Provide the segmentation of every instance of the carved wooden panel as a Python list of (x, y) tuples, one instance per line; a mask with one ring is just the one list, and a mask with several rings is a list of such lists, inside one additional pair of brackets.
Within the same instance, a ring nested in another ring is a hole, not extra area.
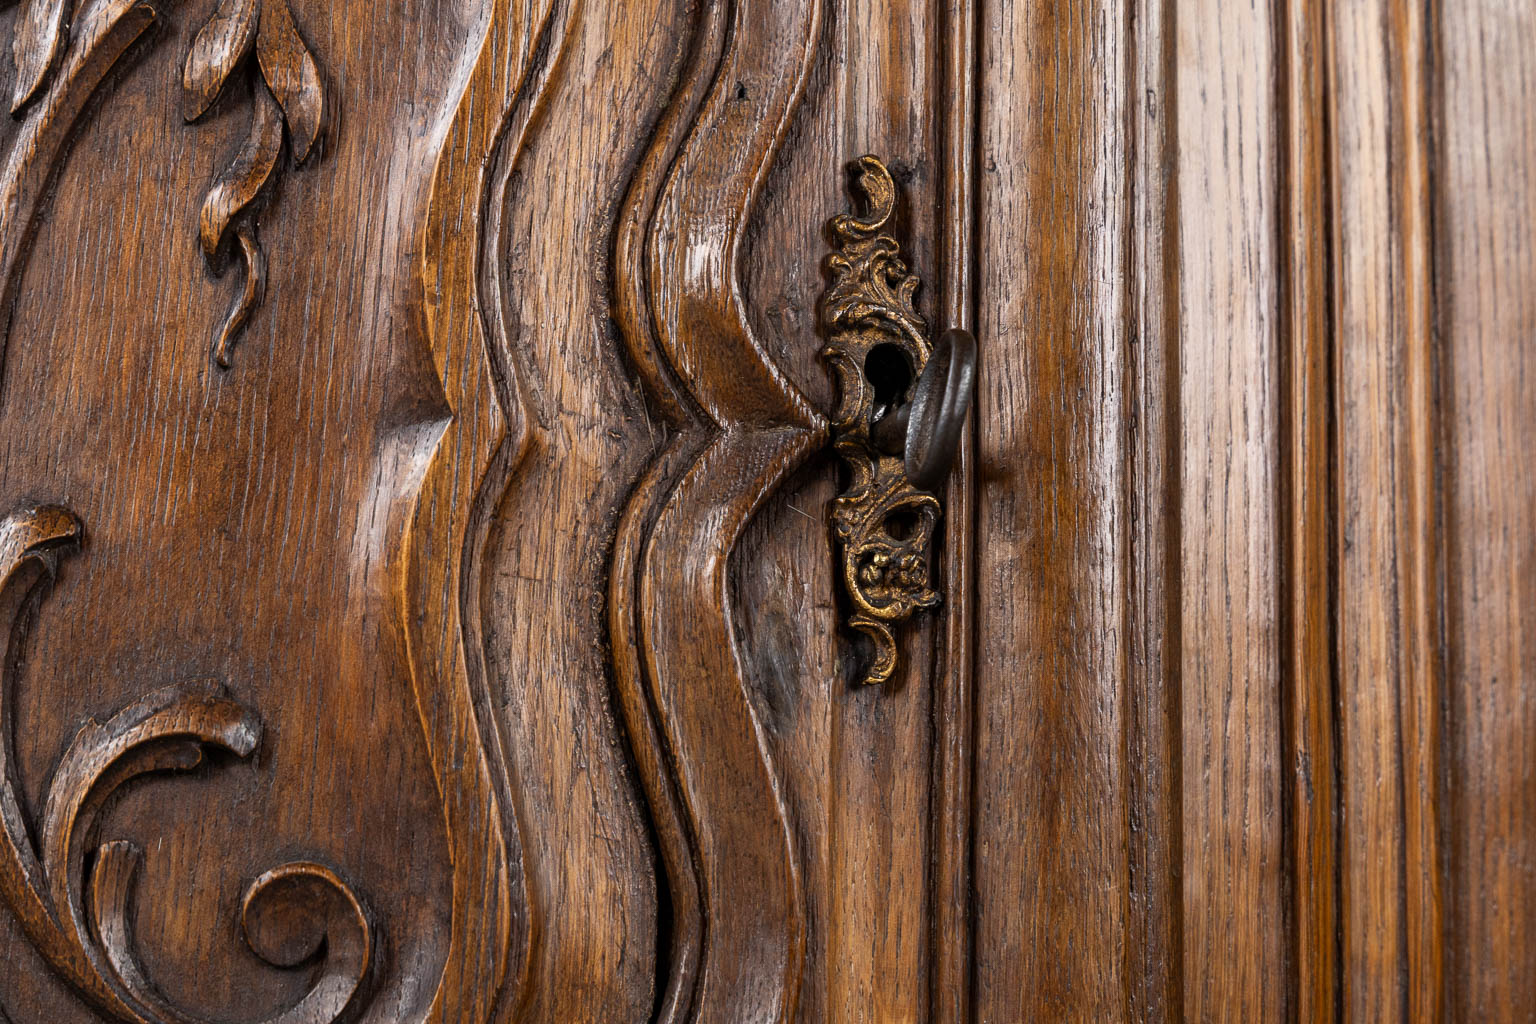
[[(58, 1024), (894, 1021), (1525, 1020), (1536, 912), (1531, 526), (1532, 58), (1536, 22), (1520, 4), (1177, 0), (20, 0), (0, 13), (0, 422), (0, 1022)], [(870, 377), (871, 317), (920, 357), (946, 327), (979, 337), (978, 397), (945, 487), (916, 490), (890, 451), (875, 475), (892, 502), (853, 527), (837, 497), (864, 480), (832, 448)], [(872, 586), (913, 614), (898, 631), (870, 612)]]
[(940, 158), (939, 30), (955, 16), (928, 3), (427, 0), (382, 6), (297, 0), (43, 1), (0, 12), (15, 45), (0, 232), (9, 323), (0, 423), (9, 660), (5, 663), (0, 1008), (15, 1021), (918, 1019), (930, 1003), (932, 857), (942, 846), (952, 887), (966, 836), (932, 832), (931, 617), (903, 640), (905, 669), (885, 689), (857, 692), (858, 641), (841, 631), (829, 514), (838, 474), (826, 443), (832, 385), (819, 358), (825, 225), (848, 204), (841, 167), (866, 150), (891, 155), (902, 200), (890, 227), (932, 279), (943, 209)]

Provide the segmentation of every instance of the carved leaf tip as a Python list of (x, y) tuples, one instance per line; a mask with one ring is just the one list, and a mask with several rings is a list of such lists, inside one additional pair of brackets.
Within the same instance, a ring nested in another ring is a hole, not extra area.
[(14, 573), (21, 563), (28, 560), (40, 561), (49, 572), (53, 573), (55, 553), (78, 544), (84, 530), (79, 519), (67, 510), (57, 506), (40, 506), (11, 513), (0, 521), (0, 583)]
[(286, 0), (263, 0), (256, 44), (257, 54), (263, 77), (280, 107), (287, 125), (295, 160), (300, 164), (306, 161), (320, 135), (324, 112), (324, 93), (317, 65), (296, 27)]
[(186, 120), (190, 122), (202, 117), (222, 93), (233, 73), (251, 52), (256, 39), (260, 5), (259, 0), (223, 0), (214, 14), (198, 33), (189, 52), (184, 69), (183, 88)]
[(252, 125), (247, 139), (229, 167), (218, 177), (205, 200), (200, 216), (200, 237), (206, 256), (213, 257), (228, 239), (235, 219), (250, 208), (275, 173), (281, 153), (282, 133), (280, 114), (270, 93), (259, 84), (253, 89), (254, 105)]
[(65, 22), (67, 11), (66, 0), (24, 0), (17, 21), (13, 47), (17, 76), (10, 110), (14, 115), (42, 89), (51, 70), (62, 53), (66, 39)]
[(255, 236), (254, 224), (244, 219), (237, 230), (239, 251), (245, 264), (245, 282), (240, 296), (224, 322), (214, 349), (214, 358), (221, 369), (229, 369), (232, 364), (230, 353), (235, 340), (246, 325), (263, 297), (266, 281), (266, 258)]
[(238, 239), (237, 257), (245, 266), (245, 281), (242, 292), (221, 327), (214, 348), (214, 360), (222, 369), (231, 366), (230, 350), (263, 299), (267, 264), (255, 234), (254, 209), (258, 199), (279, 170), (285, 127), (295, 162), (304, 163), (314, 150), (323, 127), (324, 93), (317, 65), (295, 26), (287, 0), (221, 0), (219, 8), (200, 32), (189, 55), (183, 81), (188, 121), (201, 116), (215, 101), (235, 71), (254, 50), (257, 73), (253, 74), (253, 118), (250, 134), (234, 161), (216, 180), (205, 201), (200, 218), (200, 239), (206, 255), (212, 261), (233, 235)]

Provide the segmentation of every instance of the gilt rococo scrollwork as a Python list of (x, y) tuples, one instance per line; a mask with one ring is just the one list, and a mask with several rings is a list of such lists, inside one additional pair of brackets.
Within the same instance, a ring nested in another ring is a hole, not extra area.
[[(45, 963), (99, 1011), (124, 1024), (195, 1024), (196, 1019), (166, 1002), (136, 955), (131, 926), (135, 880), (144, 851), (130, 840), (99, 841), (102, 814), (117, 790), (141, 776), (192, 771), (211, 750), (246, 759), (257, 748), (262, 732), (260, 720), (213, 681), (163, 687), (126, 707), (104, 722), (88, 721), (78, 732), (53, 773), (37, 833), (30, 827), (16, 780), (8, 693), (10, 658), (0, 670), (0, 893)], [(373, 929), (367, 911), (355, 893), (327, 867), (295, 862), (269, 872), (249, 885), (241, 907), (242, 932), (251, 951), (274, 967), (297, 967), (325, 950), (317, 977), (307, 996), (267, 1024), (325, 1024), (348, 1017), (363, 1001), (374, 958)], [(20, 614), (55, 572), (60, 558), (77, 549), (82, 527), (71, 513), (55, 506), (21, 510), (0, 521), (0, 625), (15, 644)], [(307, 918), (303, 937), (291, 934), (296, 918)]]
[(847, 623), (873, 640), (875, 655), (861, 682), (875, 685), (889, 680), (898, 664), (894, 628), (918, 610), (936, 606), (941, 598), (929, 584), (930, 547), (941, 511), (937, 496), (910, 483), (901, 455), (880, 450), (873, 436), (874, 424), (891, 409), (882, 408), (869, 369), (872, 355), (897, 364), (909, 381), (916, 381), (931, 353), (926, 323), (913, 304), (920, 281), (904, 263), (898, 242), (885, 232), (896, 208), (897, 188), (886, 166), (873, 156), (859, 159), (857, 183), (867, 200), (866, 215), (840, 214), (831, 224), (838, 251), (827, 260), (832, 281), (823, 299), (823, 323), (830, 337), (823, 354), (835, 370), (840, 398), (834, 418), (835, 449), (851, 469), (852, 480), (833, 505), (834, 528), (841, 548), (841, 577), (854, 610)]

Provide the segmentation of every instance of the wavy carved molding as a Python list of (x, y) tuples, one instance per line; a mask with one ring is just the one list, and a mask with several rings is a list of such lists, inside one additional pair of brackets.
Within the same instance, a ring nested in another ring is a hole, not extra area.
[(494, 0), (485, 11), (480, 48), (458, 73), (458, 100), (448, 121), (437, 130), (438, 160), (418, 242), (421, 328), (442, 390), (443, 405), (451, 411), (423, 477), (404, 536), (401, 592), (413, 689), (442, 806), (451, 860), (451, 923), (445, 964), (424, 1023), (447, 1024), (488, 1020), (506, 989), (514, 1008), (526, 1002), (533, 920), (522, 851), (525, 844), (487, 674), (478, 598), (490, 517), (529, 446), (526, 407), (502, 355), (507, 349), (502, 318), (502, 203), (507, 177), (533, 125), (534, 98), (543, 92), (580, 6), (580, 2)]
[[(257, 748), (262, 730), (258, 717), (210, 682), (167, 687), (143, 697), (103, 722), (89, 721), (78, 732), (53, 773), (37, 833), (30, 827), (16, 779), (8, 690), (10, 657), (0, 667), (0, 891), (27, 937), (51, 969), (103, 1014), (127, 1024), (196, 1024), (198, 1019), (169, 1004), (150, 980), (136, 953), (131, 927), (135, 880), (144, 852), (129, 840), (99, 841), (102, 812), (121, 787), (142, 776), (194, 770), (210, 749), (246, 759)], [(242, 934), (253, 953), (275, 967), (298, 968), (323, 952), (315, 982), (298, 1004), (268, 1019), (267, 1024), (325, 1024), (351, 1017), (363, 1004), (374, 960), (373, 927), (362, 901), (331, 869), (313, 863), (290, 863), (265, 874), (250, 885), (241, 905)], [(59, 558), (77, 549), (82, 527), (72, 513), (44, 506), (13, 513), (0, 522), (0, 615), (13, 646), (19, 641), (17, 623), (43, 583), (54, 575)]]
[(626, 197), (615, 245), (615, 310), (633, 366), (670, 427), (670, 440), (639, 483), (620, 520), (610, 583), (610, 625), (621, 704), (658, 835), (673, 903), (671, 964), (659, 1017), (662, 1022), (789, 1020), (795, 1015), (804, 956), (805, 904), (790, 821), (761, 724), (748, 693), (733, 620), (729, 581), (730, 555), (751, 517), (806, 457), (826, 443), (827, 424), (782, 372), (755, 336), (742, 302), (738, 262), (747, 224), (802, 93), (819, 34), (822, 3), (788, 4), (773, 0), (717, 0), (702, 6), (690, 64)]

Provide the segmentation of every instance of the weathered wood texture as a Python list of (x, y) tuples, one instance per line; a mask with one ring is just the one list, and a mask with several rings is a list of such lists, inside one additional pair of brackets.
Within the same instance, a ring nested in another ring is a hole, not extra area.
[(978, 1018), (1187, 1020), (1517, 1020), (1530, 1013), (1531, 893), (1531, 647), (1520, 621), (1534, 585), (1529, 474), (1516, 465), (1531, 426), (1528, 126), (1531, 14), (1499, 4), (1327, 3), (1026, 5), (1000, 1), (983, 5), (980, 335), (987, 349), (980, 406), (975, 1006)]
[[(45, 1022), (920, 1021), (1524, 1021), (1536, 1006), (1536, 640), (1536, 490), (1527, 449), (1536, 433), (1536, 12), (1501, 0), (1082, 0), (332, 0), (27, 0), (0, 10), (0, 91), (15, 109), (0, 125), (0, 627), (0, 1021)], [(840, 469), (826, 448), (834, 390), (821, 350), (829, 218), (849, 208), (847, 164), (865, 152), (885, 157), (900, 189), (892, 224), (932, 326), (974, 328), (982, 348), (978, 400), (948, 493), (934, 570), (946, 603), (902, 632), (898, 675), (863, 689), (829, 522)]]
[(1536, 476), (1532, 472), (1531, 444), (1536, 435), (1536, 114), (1531, 101), (1536, 92), (1536, 12), (1527, 5), (1486, 2), (1437, 5), (1434, 78), (1437, 132), (1434, 221), (1441, 422), (1433, 440), (1443, 457), (1439, 479), (1445, 519), (1445, 704), (1448, 737), (1443, 749), (1445, 868), (1447, 1017), (1460, 1021), (1527, 1020), (1536, 999), (1536, 799), (1536, 633), (1528, 623), (1536, 601)]

